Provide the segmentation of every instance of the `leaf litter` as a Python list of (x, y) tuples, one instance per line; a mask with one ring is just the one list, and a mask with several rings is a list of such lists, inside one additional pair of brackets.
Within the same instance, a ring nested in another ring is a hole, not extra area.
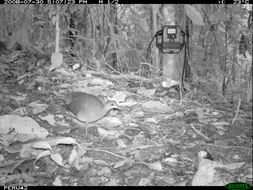
[[(225, 181), (221, 177), (225, 175), (232, 180), (248, 180), (252, 166), (248, 163), (252, 162), (252, 151), (250, 145), (252, 141), (251, 116), (252, 110), (240, 109), (240, 114), (230, 114), (231, 106), (227, 103), (221, 107), (214, 103), (204, 104), (186, 97), (181, 100), (177, 98), (159, 97), (155, 88), (151, 89), (142, 88), (135, 92), (128, 87), (120, 88), (120, 83), (127, 83), (128, 79), (126, 75), (122, 77), (111, 75), (96, 74), (92, 73), (88, 77), (71, 75), (65, 81), (61, 75), (52, 76), (53, 80), (43, 81), (44, 92), (36, 88), (32, 94), (21, 93), (22, 97), (11, 95), (5, 91), (0, 92), (2, 97), (7, 97), (16, 102), (15, 108), (21, 108), (21, 103), (28, 112), (15, 112), (15, 114), (27, 115), (23, 117), (16, 115), (4, 114), (3, 109), (0, 118), (1, 174), (0, 185), (20, 183), (38, 185), (143, 185), (223, 185), (232, 181)], [(69, 91), (69, 87), (82, 91), (97, 92), (96, 96), (102, 94), (108, 99), (116, 100), (123, 110), (114, 113), (114, 117), (107, 117), (106, 123), (99, 123), (89, 124), (87, 135), (85, 129), (72, 122), (66, 113), (64, 97)], [(215, 161), (198, 157), (201, 151), (211, 153)], [(139, 80), (130, 76), (132, 84), (138, 86)], [(204, 180), (200, 172), (210, 170)], [(50, 85), (56, 81), (60, 81), (60, 86)], [(9, 102), (1, 102), (5, 107)], [(149, 82), (154, 83), (154, 81), (145, 81), (142, 85)], [(216, 166), (224, 170), (215, 170)], [(4, 85), (2, 89), (9, 89)], [(43, 176), (38, 179), (34, 176)], [(65, 69), (63, 73), (69, 73)]]

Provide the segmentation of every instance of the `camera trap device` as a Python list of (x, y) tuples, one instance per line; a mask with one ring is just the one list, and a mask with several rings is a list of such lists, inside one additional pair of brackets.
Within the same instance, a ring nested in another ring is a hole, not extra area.
[(157, 32), (155, 36), (156, 38), (156, 45), (160, 52), (166, 53), (169, 54), (177, 54), (181, 51), (185, 44), (185, 34), (178, 25), (166, 25), (162, 27), (162, 29)]

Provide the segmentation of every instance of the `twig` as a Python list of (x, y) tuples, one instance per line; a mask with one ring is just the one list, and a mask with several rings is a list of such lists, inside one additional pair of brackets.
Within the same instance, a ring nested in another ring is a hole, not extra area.
[(101, 152), (107, 153), (114, 156), (118, 157), (119, 158), (126, 159), (128, 158), (114, 153), (106, 150), (98, 149), (89, 148), (88, 150), (91, 150)]
[(241, 102), (241, 98), (239, 96), (239, 99), (237, 109), (236, 114), (232, 122), (232, 125), (234, 123), (237, 118), (239, 111)]
[(190, 124), (190, 127), (198, 134), (208, 141), (212, 141), (211, 140), (210, 138), (206, 136), (194, 127), (193, 124)]
[(252, 150), (252, 147), (248, 147), (238, 146), (232, 146), (222, 145), (216, 144), (218, 145), (214, 144), (205, 144), (208, 146), (215, 146), (216, 147), (228, 149), (229, 148), (238, 148), (243, 149)]

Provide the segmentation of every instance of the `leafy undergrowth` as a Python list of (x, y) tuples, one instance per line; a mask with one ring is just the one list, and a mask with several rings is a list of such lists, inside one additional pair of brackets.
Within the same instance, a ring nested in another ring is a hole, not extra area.
[[(240, 101), (232, 104), (204, 97), (203, 92), (189, 92), (181, 98), (175, 89), (162, 89), (158, 87), (160, 82), (140, 78), (127, 75), (107, 75), (83, 70), (77, 71), (70, 71), (64, 67), (49, 73), (40, 66), (29, 73), (24, 74), (16, 80), (15, 77), (6, 77), (0, 88), (0, 162), (0, 185), (20, 184), (25, 185), (97, 185), (101, 186), (120, 185), (173, 185), (177, 186), (196, 185), (224, 185), (231, 182), (238, 181), (252, 183), (252, 107)], [(71, 120), (66, 110), (65, 96), (73, 90), (85, 92), (96, 95), (102, 95), (106, 99), (115, 100), (121, 108), (120, 110), (113, 110), (103, 119), (95, 123), (89, 124), (85, 127), (81, 127)], [(204, 179), (201, 170), (208, 170), (212, 164), (220, 169), (215, 169), (215, 175), (210, 171), (209, 176)], [(204, 151), (211, 155), (210, 159), (197, 156)], [(8, 76), (17, 74), (12, 72)]]

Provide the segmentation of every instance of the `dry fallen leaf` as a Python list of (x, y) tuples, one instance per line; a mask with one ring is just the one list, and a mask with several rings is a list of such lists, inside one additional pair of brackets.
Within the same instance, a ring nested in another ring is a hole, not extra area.
[(61, 144), (67, 144), (70, 145), (68, 144), (76, 145), (81, 149), (82, 149), (79, 143), (74, 139), (70, 137), (66, 137), (64, 138), (60, 138), (60, 139), (56, 141), (56, 145)]
[(31, 103), (27, 106), (32, 109), (32, 113), (35, 114), (35, 115), (44, 111), (48, 108), (48, 105), (46, 104), (39, 103), (39, 101), (36, 101)]
[(133, 161), (132, 159), (128, 158), (126, 159), (124, 159), (119, 161), (114, 164), (114, 168), (116, 169), (121, 167), (125, 165), (126, 164), (130, 166), (132, 165)]
[(18, 102), (24, 101), (27, 97), (27, 95), (19, 96), (12, 96), (12, 95), (8, 97)]
[(111, 140), (115, 139), (121, 135), (122, 134), (118, 131), (114, 130), (107, 130), (100, 127), (97, 128), (99, 134), (101, 137), (106, 139)]
[(117, 103), (120, 102), (124, 102), (127, 96), (126, 92), (119, 92), (117, 91), (114, 95), (111, 100), (113, 100), (117, 102)]
[(51, 151), (52, 151), (52, 148), (48, 142), (44, 141), (38, 141), (40, 142), (36, 142), (31, 146), (34, 148), (47, 149)]
[(159, 171), (163, 171), (163, 169), (161, 164), (158, 160), (158, 162), (150, 163), (144, 163), (143, 161), (143, 165), (144, 164), (150, 168), (151, 169), (153, 169)]
[(103, 125), (104, 128), (111, 129), (116, 128), (123, 125), (123, 124), (119, 118), (110, 116), (107, 116), (98, 121), (96, 122), (98, 123), (102, 125)]
[(0, 134), (19, 134), (30, 135), (31, 137), (31, 139), (38, 138), (44, 138), (49, 134), (47, 130), (39, 126), (39, 125), (36, 121), (29, 117), (22, 117), (15, 115), (2, 115), (4, 116), (0, 116)]
[(76, 160), (78, 157), (78, 150), (75, 148), (73, 148), (69, 157), (68, 163), (70, 164), (68, 165), (73, 165), (73, 164)]
[(63, 159), (61, 155), (58, 153), (52, 153), (50, 156), (53, 161), (54, 161), (59, 165), (65, 167), (63, 163)]
[(51, 151), (49, 150), (45, 150), (47, 151), (44, 151), (39, 154), (34, 162), (34, 166), (38, 159), (39, 160), (41, 158), (45, 157), (49, 155), (51, 155)]
[(45, 120), (50, 124), (50, 125), (55, 126), (56, 122), (54, 118), (54, 115), (50, 114), (49, 115), (42, 117), (44, 116), (40, 116), (40, 119)]
[(56, 177), (52, 184), (55, 186), (62, 186), (61, 176), (56, 176)]

